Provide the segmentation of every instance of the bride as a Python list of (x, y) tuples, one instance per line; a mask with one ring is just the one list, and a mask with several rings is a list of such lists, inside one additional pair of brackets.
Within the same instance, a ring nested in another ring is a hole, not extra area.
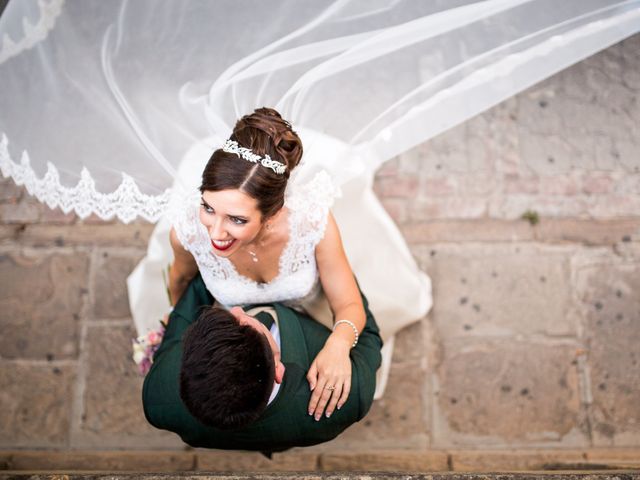
[(349, 354), (365, 324), (365, 313), (359, 289), (343, 248), (337, 224), (329, 209), (333, 199), (329, 176), (318, 173), (303, 197), (289, 197), (285, 202), (285, 191), (290, 174), (301, 160), (303, 149), (301, 140), (279, 113), (272, 108), (260, 108), (238, 120), (229, 140), (213, 153), (202, 174), (200, 203), (188, 205), (175, 220), (169, 236), (174, 257), (169, 276), (169, 291), (172, 303), (176, 304), (190, 281), (199, 271), (209, 291), (218, 302), (228, 309), (234, 306), (261, 303), (282, 302), (301, 311), (325, 294), (335, 322), (333, 332), (311, 365), (307, 376), (312, 394), (308, 409), (317, 421), (325, 413), (328, 417), (347, 400), (351, 384), (351, 365)]

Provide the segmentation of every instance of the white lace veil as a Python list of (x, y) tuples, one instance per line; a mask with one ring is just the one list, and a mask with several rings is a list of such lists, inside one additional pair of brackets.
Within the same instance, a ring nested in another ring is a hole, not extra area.
[[(567, 66), (639, 30), (640, 4), (639, 0), (485, 0), (344, 0), (213, 1), (134, 0), (11, 0), (0, 18), (0, 119), (2, 172), (27, 185), (42, 201), (85, 216), (91, 212), (128, 221), (138, 215), (155, 222), (161, 215), (181, 160), (196, 141), (226, 138), (238, 117), (261, 105), (274, 107), (297, 127), (323, 133), (363, 153), (347, 158), (349, 172), (373, 171), (379, 164)], [(344, 169), (333, 174), (340, 184), (346, 180)]]
[[(400, 327), (422, 316), (431, 305), (428, 278), (417, 269), (400, 234), (371, 192), (372, 175), (380, 164), (564, 68), (640, 30), (640, 0), (338, 0), (334, 1), (302, 0), (188, 0), (11, 0), (0, 20), (0, 169), (48, 205), (85, 216), (91, 213), (128, 222), (138, 216), (154, 222), (160, 219), (170, 199), (171, 187), (193, 188), (208, 156), (229, 135), (237, 118), (262, 106), (276, 107), (301, 135), (306, 151), (291, 188), (322, 167), (346, 193), (335, 209), (352, 266), (369, 298), (387, 339)], [(149, 255), (129, 280), (130, 301), (138, 329), (155, 322), (165, 304), (149, 300), (151, 291), (163, 291), (159, 269), (168, 262), (167, 224), (160, 222), (150, 242)], [(370, 252), (377, 247), (393, 252), (385, 261), (397, 277), (381, 279), (371, 262)], [(370, 250), (358, 249), (364, 239)]]

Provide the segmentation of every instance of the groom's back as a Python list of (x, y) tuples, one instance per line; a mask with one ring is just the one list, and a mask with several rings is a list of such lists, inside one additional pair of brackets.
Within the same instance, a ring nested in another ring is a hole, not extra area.
[(196, 310), (202, 305), (211, 304), (212, 300), (198, 275), (188, 289), (172, 314), (163, 343), (155, 358), (155, 362), (145, 380), (143, 388), (143, 405), (148, 421), (155, 427), (176, 432), (189, 446), (210, 448), (278, 451), (297, 446), (307, 446), (331, 440), (349, 426), (363, 417), (371, 405), (375, 388), (375, 372), (380, 364), (381, 341), (373, 318), (367, 308), (367, 325), (361, 335), (358, 346), (352, 350), (352, 388), (347, 402), (329, 418), (322, 418), (317, 422), (306, 412), (311, 394), (306, 376), (312, 361), (323, 346), (330, 333), (328, 329), (311, 319), (279, 304), (275, 304), (280, 329), (282, 360), (286, 368), (284, 380), (277, 395), (257, 421), (243, 428), (231, 430), (221, 430), (205, 426), (189, 413), (179, 396), (179, 379), (182, 350), (181, 338)]

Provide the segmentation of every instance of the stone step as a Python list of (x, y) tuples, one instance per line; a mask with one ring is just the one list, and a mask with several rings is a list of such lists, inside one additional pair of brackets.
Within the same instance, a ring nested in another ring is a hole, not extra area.
[(559, 450), (424, 450), (381, 450), (357, 452), (331, 451), (297, 449), (282, 453), (275, 453), (270, 459), (260, 453), (212, 450), (120, 451), (46, 451), (22, 450), (0, 451), (0, 473), (33, 471), (48, 472), (54, 471), (65, 472), (225, 472), (325, 472), (492, 472), (547, 471), (607, 471), (620, 470), (640, 472), (640, 449), (616, 449)]
[(158, 474), (120, 473), (116, 475), (105, 473), (100, 474), (81, 472), (65, 474), (36, 472), (0, 473), (0, 480), (18, 479), (41, 480), (103, 480), (132, 479), (157, 480), (175, 479), (222, 480), (273, 480), (277, 479), (294, 480), (340, 480), (344, 479), (365, 480), (635, 480), (640, 479), (640, 471), (618, 471), (605, 473), (594, 471), (578, 472), (570, 471), (552, 473), (544, 472), (502, 473), (439, 473), (417, 474), (389, 473), (350, 473), (346, 472), (326, 473), (262, 473), (240, 474), (233, 473), (219, 474), (204, 473)]

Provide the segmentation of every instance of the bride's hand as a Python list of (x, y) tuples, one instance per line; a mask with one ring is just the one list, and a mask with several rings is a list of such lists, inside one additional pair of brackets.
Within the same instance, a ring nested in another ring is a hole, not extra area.
[[(331, 335), (327, 340), (322, 350), (318, 353), (311, 366), (307, 375), (307, 379), (313, 392), (308, 408), (309, 415), (314, 415), (316, 421), (320, 419), (326, 406), (326, 416), (328, 417), (334, 412), (336, 405), (339, 410), (347, 400), (351, 386), (351, 363), (349, 355), (351, 345), (338, 336)], [(333, 389), (327, 387), (334, 387)]]

